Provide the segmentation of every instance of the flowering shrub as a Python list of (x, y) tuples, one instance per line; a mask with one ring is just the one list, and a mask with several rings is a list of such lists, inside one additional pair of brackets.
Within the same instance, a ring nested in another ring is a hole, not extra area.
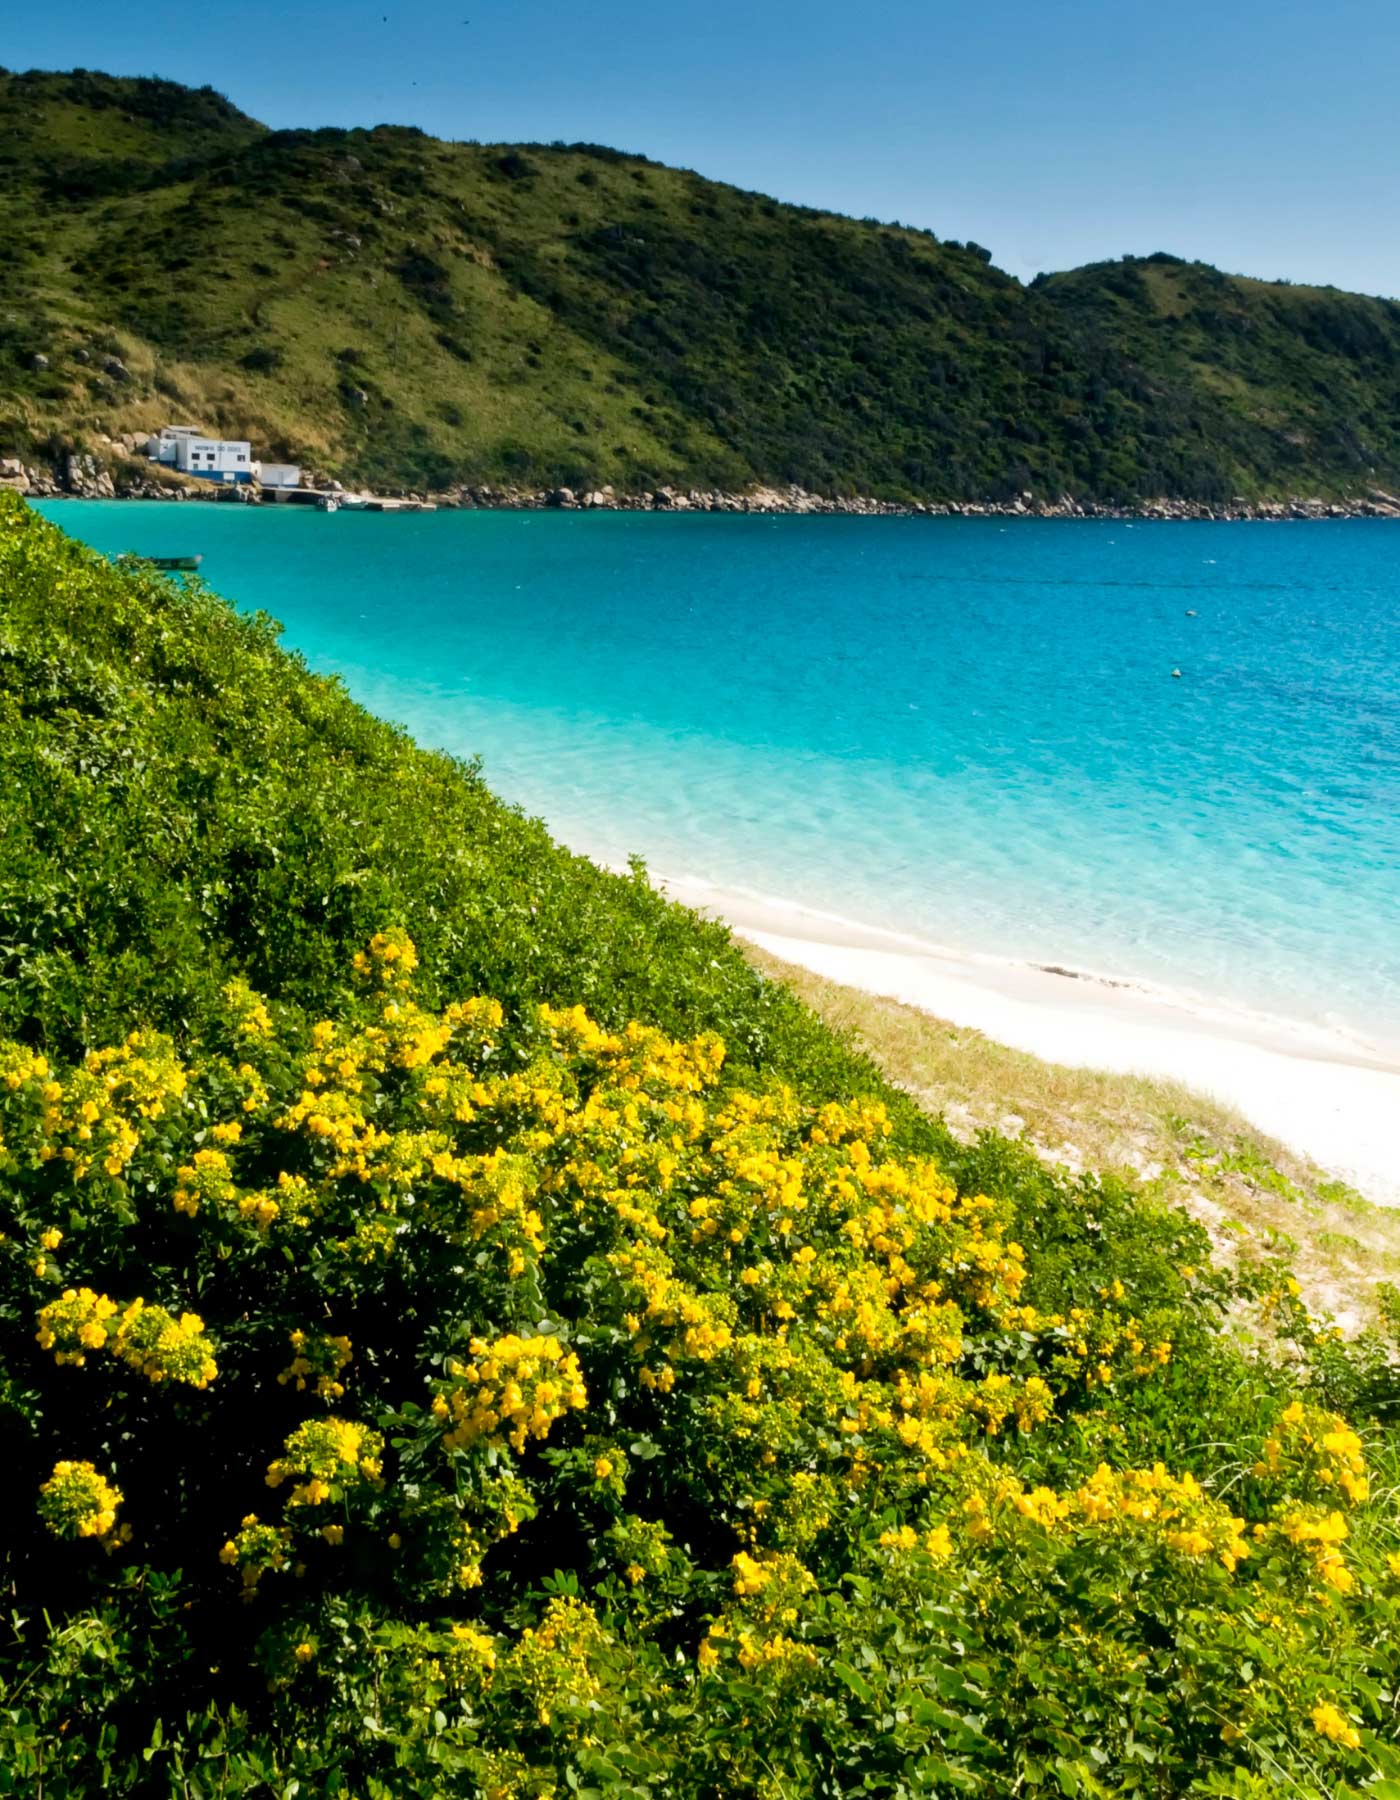
[[(935, 1160), (901, 1145), (880, 1102), (804, 1102), (789, 1087), (728, 1081), (724, 1045), (538, 1004), (512, 1024), (493, 1000), (421, 1006), (411, 941), (385, 931), (355, 961), (338, 1016), (308, 1021), (234, 985), (221, 1026), (185, 1058), (155, 1035), (66, 1069), (14, 1046), (0, 1050), (6, 1308), (25, 1325), (5, 1341), (7, 1380), (25, 1385), (34, 1526), (18, 1552), (24, 1591), (85, 1579), (102, 1614), (140, 1632), (132, 1578), (184, 1569), (183, 1654), (217, 1670), (209, 1702), (229, 1705), (253, 1669), (275, 1705), (326, 1725), (325, 1750), (370, 1793), (427, 1792), (444, 1756), (470, 1791), (563, 1794), (569, 1779), (697, 1794), (808, 1792), (843, 1767), (899, 1793), (914, 1772), (972, 1793), (1127, 1791), (1147, 1767), (1163, 1792), (1264, 1793), (1283, 1767), (1305, 1782), (1394, 1778), (1396, 1522), (1374, 1499), (1362, 1433), (1219, 1335), (1227, 1284), (1164, 1260), (1087, 1292), (1057, 1267), (1053, 1219), (948, 1180)], [(104, 1153), (62, 1155), (77, 1129)], [(91, 1537), (114, 1554), (83, 1564)]]
[[(59, 1300), (39, 1309), (37, 1339), (41, 1347), (54, 1351), (55, 1363), (84, 1366), (87, 1351), (106, 1348), (156, 1384), (165, 1381), (181, 1382), (199, 1389), (206, 1388), (218, 1373), (201, 1317), (191, 1312), (182, 1312), (178, 1318), (159, 1306), (148, 1306), (140, 1297), (121, 1309), (114, 1300), (85, 1287), (79, 1290), (66, 1289)], [(41, 1236), (51, 1239), (60, 1234), (52, 1229)]]
[(124, 1496), (89, 1463), (64, 1460), (55, 1464), (53, 1474), (39, 1489), (39, 1513), (48, 1529), (58, 1538), (107, 1538), (114, 1528), (117, 1510)]
[(529, 1438), (544, 1440), (554, 1422), (570, 1408), (583, 1408), (587, 1400), (577, 1357), (549, 1333), (530, 1338), (509, 1334), (489, 1343), (476, 1337), (470, 1340), (471, 1360), (464, 1364), (453, 1361), (447, 1365), (452, 1384), (433, 1399), (433, 1414), (449, 1427), (443, 1435), (444, 1448), (468, 1448), (483, 1442), (498, 1446), (507, 1442), (516, 1453), (523, 1451)]

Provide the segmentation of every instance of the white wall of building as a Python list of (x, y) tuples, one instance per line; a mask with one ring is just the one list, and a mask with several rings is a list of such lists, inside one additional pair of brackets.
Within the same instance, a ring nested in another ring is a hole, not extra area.
[(243, 440), (217, 440), (198, 436), (182, 437), (176, 440), (175, 465), (181, 472), (213, 479), (250, 480), (252, 475), (251, 444)]
[(301, 485), (301, 468), (296, 465), (286, 465), (267, 462), (262, 462), (253, 466), (259, 480), (264, 487), (295, 488)]
[(149, 439), (147, 453), (151, 459), (170, 466), (175, 466), (177, 462), (177, 451), (180, 441), (204, 437), (201, 428), (189, 427), (167, 426)]

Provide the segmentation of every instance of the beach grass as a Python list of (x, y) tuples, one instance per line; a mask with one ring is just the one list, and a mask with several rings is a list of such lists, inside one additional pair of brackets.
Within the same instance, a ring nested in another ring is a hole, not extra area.
[(1093, 1169), (1120, 1175), (1149, 1197), (1184, 1207), (1208, 1229), (1219, 1253), (1250, 1260), (1287, 1251), (1310, 1308), (1331, 1314), (1350, 1335), (1378, 1322), (1382, 1282), (1400, 1278), (1400, 1211), (1377, 1205), (1261, 1131), (1231, 1107), (1176, 1081), (1076, 1067), (1041, 1059), (904, 1003), (837, 983), (745, 943), (746, 955), (768, 977), (782, 982), (919, 1104), (966, 1142), (988, 1131), (1019, 1139), (1047, 1164), (1077, 1174)]

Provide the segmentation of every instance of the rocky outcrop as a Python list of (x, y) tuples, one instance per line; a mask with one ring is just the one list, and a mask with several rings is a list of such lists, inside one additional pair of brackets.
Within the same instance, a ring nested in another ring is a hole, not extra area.
[[(610, 485), (577, 489), (563, 485), (542, 489), (483, 483), (462, 485), (444, 493), (393, 489), (378, 497), (412, 506), (478, 509), (536, 509), (883, 517), (887, 516), (1292, 521), (1364, 517), (1400, 519), (1400, 496), (1378, 487), (1345, 502), (1305, 496), (1274, 501), (1233, 500), (1213, 503), (1164, 498), (1131, 505), (1114, 505), (1061, 496), (1049, 500), (1027, 490), (1005, 500), (896, 502), (867, 496), (820, 496), (793, 484), (732, 491), (662, 485), (630, 492)], [(39, 497), (64, 495), (257, 503), (258, 491), (250, 486), (220, 486), (192, 481), (145, 460), (143, 434), (97, 435), (96, 448), (64, 453), (55, 468), (29, 466), (15, 458), (0, 462), (0, 484)], [(307, 487), (338, 489), (340, 484), (322, 472), (307, 470)]]
[(115, 498), (116, 491), (112, 474), (105, 465), (89, 454), (73, 452), (64, 457), (63, 478), (66, 490), (75, 496), (89, 498)]
[(1377, 489), (1360, 499), (1343, 502), (1304, 499), (1252, 502), (1241, 497), (1224, 504), (1162, 498), (1127, 507), (1080, 500), (1068, 495), (1046, 500), (1027, 491), (1005, 501), (894, 502), (866, 496), (834, 497), (813, 494), (796, 485), (760, 487), (740, 492), (662, 487), (635, 492), (620, 492), (609, 486), (580, 492), (564, 487), (542, 490), (484, 484), (463, 486), (437, 498), (442, 505), (474, 508), (654, 511), (863, 516), (926, 516), (1196, 520), (1277, 520), (1358, 517), (1400, 517), (1400, 499)]

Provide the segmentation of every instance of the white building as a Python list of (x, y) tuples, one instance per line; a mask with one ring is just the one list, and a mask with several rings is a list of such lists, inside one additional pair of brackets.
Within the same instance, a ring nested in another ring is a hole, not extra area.
[(301, 483), (301, 468), (296, 465), (286, 465), (267, 462), (253, 464), (256, 476), (262, 486), (278, 488), (298, 488)]
[(198, 427), (166, 426), (148, 441), (148, 453), (152, 459), (177, 469), (183, 473), (217, 482), (250, 482), (253, 475), (251, 444), (245, 440), (217, 440), (204, 436)]
[(172, 467), (176, 465), (178, 443), (183, 440), (203, 438), (202, 428), (187, 426), (166, 426), (157, 434), (152, 435), (148, 441), (147, 452), (150, 459)]
[(245, 440), (222, 440), (194, 436), (177, 439), (175, 465), (183, 473), (219, 482), (249, 482), (252, 478), (251, 443)]

